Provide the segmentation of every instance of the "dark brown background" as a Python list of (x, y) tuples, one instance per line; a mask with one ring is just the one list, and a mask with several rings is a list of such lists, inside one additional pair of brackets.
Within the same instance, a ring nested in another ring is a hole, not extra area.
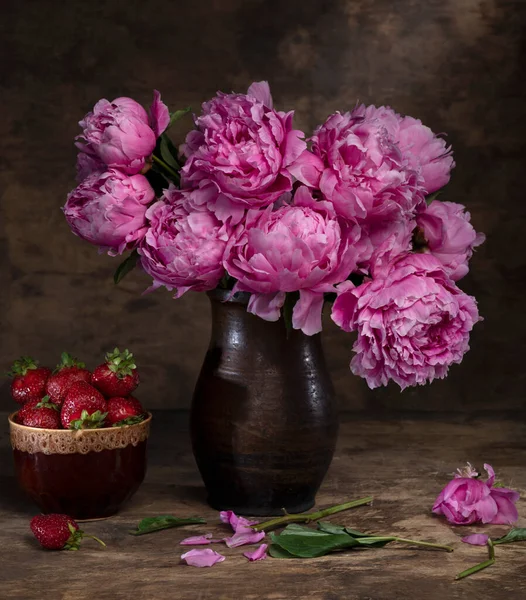
[[(175, 302), (166, 291), (141, 297), (148, 280), (136, 272), (115, 289), (111, 276), (117, 263), (71, 235), (59, 209), (74, 184), (74, 137), (79, 119), (101, 97), (128, 95), (147, 105), (153, 88), (158, 88), (172, 109), (192, 105), (195, 109), (218, 89), (244, 91), (252, 80), (269, 79), (277, 106), (297, 110), (297, 125), (308, 131), (333, 111), (350, 109), (357, 101), (391, 105), (398, 111), (420, 118), (437, 132), (447, 132), (458, 163), (446, 199), (467, 204), (477, 229), (487, 233), (487, 242), (474, 256), (471, 273), (460, 285), (476, 297), (485, 320), (472, 335), (472, 350), (446, 380), (400, 394), (396, 387), (372, 392), (347, 370), (352, 340), (328, 321), (323, 335), (332, 373), (344, 407), (351, 409), (479, 410), (524, 407), (526, 385), (524, 368), (526, 321), (523, 308), (526, 275), (525, 242), (526, 211), (524, 134), (525, 104), (524, 48), (521, 37), (526, 21), (526, 3), (521, 0), (238, 0), (160, 1), (8, 0), (2, 4), (0, 143), (1, 147), (0, 285), (1, 369), (24, 352), (53, 365), (64, 348), (95, 365), (105, 351), (117, 344), (135, 351), (144, 381), (140, 396), (148, 407), (187, 407), (207, 342), (210, 320), (205, 296), (190, 294)], [(0, 408), (9, 406), (5, 381), (1, 391)]]

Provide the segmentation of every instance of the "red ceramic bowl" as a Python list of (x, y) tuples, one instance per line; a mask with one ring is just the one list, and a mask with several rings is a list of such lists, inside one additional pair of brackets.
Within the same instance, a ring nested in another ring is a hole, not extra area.
[(124, 427), (74, 431), (70, 430), (42, 429), (24, 426), (15, 421), (17, 412), (9, 416), (11, 442), (13, 449), (16, 474), (21, 487), (34, 501), (44, 513), (65, 513), (79, 520), (102, 518), (113, 515), (136, 492), (143, 480), (146, 472), (146, 447), (150, 428), (151, 414), (141, 423)]

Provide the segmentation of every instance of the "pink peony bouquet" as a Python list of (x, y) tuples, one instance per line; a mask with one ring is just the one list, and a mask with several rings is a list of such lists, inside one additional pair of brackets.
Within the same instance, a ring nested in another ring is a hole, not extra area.
[(103, 99), (80, 122), (77, 168), (79, 184), (69, 195), (63, 210), (73, 233), (113, 256), (131, 252), (117, 270), (116, 281), (137, 264), (154, 280), (150, 290), (163, 286), (179, 297), (187, 292), (219, 288), (251, 294), (247, 311), (271, 322), (284, 317), (283, 305), (293, 306), (290, 326), (312, 336), (321, 331), (323, 305), (332, 305), (332, 318), (345, 332), (356, 332), (351, 370), (365, 379), (371, 389), (394, 381), (403, 388), (445, 377), (451, 364), (460, 363), (469, 346), (470, 330), (480, 320), (475, 299), (461, 291), (456, 282), (466, 275), (473, 250), (485, 240), (470, 224), (470, 215), (461, 204), (435, 199), (448, 182), (454, 164), (451, 148), (419, 120), (397, 114), (392, 108), (359, 105), (349, 112), (332, 114), (307, 140), (303, 132), (293, 128), (293, 112), (276, 111), (267, 82), (252, 83), (246, 94), (220, 93), (204, 104), (184, 142), (178, 149), (165, 132), (173, 122), (186, 114), (188, 109), (170, 113), (157, 91), (148, 112), (131, 98)]

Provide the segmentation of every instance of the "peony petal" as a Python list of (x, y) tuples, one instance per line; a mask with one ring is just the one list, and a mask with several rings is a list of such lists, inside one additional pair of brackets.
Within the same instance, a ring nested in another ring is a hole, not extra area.
[(217, 563), (225, 560), (224, 556), (210, 549), (194, 549), (182, 555), (181, 559), (186, 561), (187, 565), (198, 567), (210, 567)]
[(322, 323), (321, 318), (324, 301), (324, 297), (323, 293), (317, 293), (306, 290), (300, 290), (300, 296), (293, 309), (292, 320), (293, 329), (299, 329), (305, 334), (310, 336), (320, 332), (322, 329)]
[(518, 519), (518, 512), (515, 503), (519, 498), (518, 492), (504, 488), (495, 488), (491, 490), (491, 495), (497, 506), (497, 513), (490, 522), (492, 524), (510, 524), (515, 523)]
[(259, 542), (265, 537), (265, 531), (257, 532), (252, 531), (254, 530), (244, 531), (237, 531), (234, 535), (229, 538), (225, 538), (224, 540), (226, 544), (229, 548), (232, 548), (240, 546), (245, 545), (255, 544)]
[(180, 545), (206, 545), (211, 543), (212, 533), (199, 536), (195, 536), (183, 539), (180, 543)]
[(167, 106), (162, 102), (160, 93), (156, 90), (154, 90), (154, 98), (150, 108), (150, 125), (157, 137), (159, 137), (167, 128), (170, 122), (170, 115)]
[(254, 561), (263, 560), (267, 558), (267, 551), (268, 545), (264, 543), (259, 546), (255, 551), (251, 552), (245, 552), (244, 555), (250, 561)]
[(488, 479), (487, 479), (486, 483), (490, 489), (493, 485), (495, 480), (495, 472), (492, 466), (488, 464), (484, 464), (484, 468), (486, 471), (488, 475)]
[(480, 546), (484, 546), (487, 544), (489, 537), (487, 534), (472, 534), (467, 536), (463, 537), (461, 541), (468, 544)]
[(250, 85), (247, 92), (247, 96), (252, 97), (261, 102), (268, 108), (273, 109), (273, 101), (270, 90), (269, 85), (267, 81), (261, 81), (259, 82), (255, 82)]

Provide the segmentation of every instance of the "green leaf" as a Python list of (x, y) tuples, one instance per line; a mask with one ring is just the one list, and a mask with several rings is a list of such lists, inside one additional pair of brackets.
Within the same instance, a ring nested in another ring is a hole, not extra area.
[(276, 544), (271, 544), (268, 549), (268, 553), (272, 558), (283, 559), (291, 559), (297, 558)]
[(170, 113), (170, 121), (168, 127), (172, 125), (175, 121), (179, 120), (191, 111), (191, 107), (185, 107), (187, 108), (183, 109)]
[[(169, 139), (166, 134), (162, 134), (159, 145), (159, 151), (161, 155), (162, 160), (171, 167), (175, 170), (179, 170), (180, 166), (177, 160), (177, 153), (174, 157), (169, 143)], [(173, 143), (171, 146), (173, 147)]]
[(370, 534), (363, 533), (346, 527), (345, 532), (355, 538), (356, 538), (376, 537), (374, 535)]
[(137, 416), (128, 417), (124, 419), (113, 424), (112, 427), (119, 427), (132, 425), (137, 424), (145, 420), (145, 415), (135, 415)]
[(437, 190), (431, 194), (427, 196), (426, 196), (425, 200), (427, 205), (429, 206), (430, 203), (437, 199), (440, 194), (441, 194), (442, 190)]
[(288, 553), (296, 557), (305, 558), (312, 558), (322, 556), (333, 551), (358, 546), (359, 542), (354, 538), (346, 534), (331, 534), (299, 526), (289, 525), (278, 535), (274, 535), (273, 542)]
[(526, 528), (513, 528), (504, 536), (495, 540), (492, 540), (494, 545), (501, 544), (505, 544), (509, 543), (526, 541)]
[(355, 537), (356, 540), (360, 546), (365, 546), (370, 547), (379, 548), (383, 547), (389, 543), (396, 540), (396, 538), (391, 536), (385, 536), (379, 537), (373, 536), (365, 536), (363, 537)]
[(335, 534), (345, 534), (346, 532), (344, 526), (336, 525), (329, 522), (319, 521), (317, 524), (319, 530), (326, 533)]
[(288, 338), (292, 330), (292, 316), (294, 307), (296, 303), (299, 299), (299, 292), (287, 292), (282, 312)]
[(494, 482), (492, 486), (492, 488), (504, 488), (507, 486), (504, 483), (500, 482)]
[(135, 268), (138, 261), (139, 257), (137, 250), (133, 250), (132, 252), (117, 268), (114, 275), (114, 283), (119, 284), (122, 279), (131, 271)]
[(136, 536), (147, 534), (162, 530), (186, 525), (199, 524), (206, 524), (205, 519), (199, 517), (185, 518), (179, 518), (169, 515), (161, 515), (163, 516), (151, 517), (142, 519), (137, 526), (137, 529), (133, 531), (129, 531), (130, 534)]

